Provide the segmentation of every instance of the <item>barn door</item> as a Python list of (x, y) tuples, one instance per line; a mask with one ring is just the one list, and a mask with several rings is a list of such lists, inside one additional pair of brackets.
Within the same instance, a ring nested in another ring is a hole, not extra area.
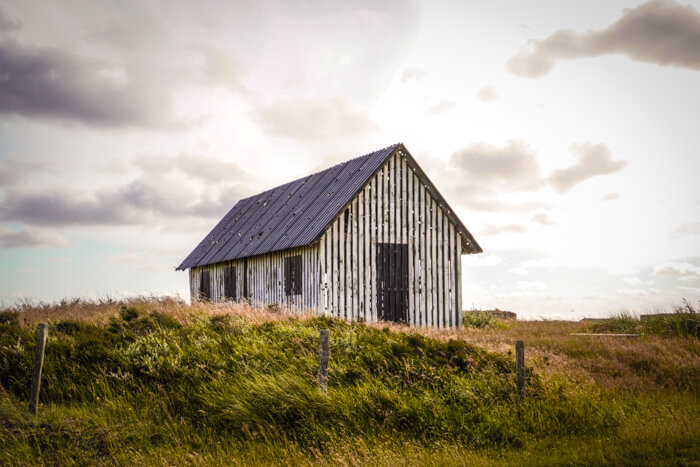
[(377, 273), (377, 315), (380, 320), (399, 322), (405, 322), (408, 315), (408, 245), (393, 243), (377, 243), (377, 259), (376, 263)]

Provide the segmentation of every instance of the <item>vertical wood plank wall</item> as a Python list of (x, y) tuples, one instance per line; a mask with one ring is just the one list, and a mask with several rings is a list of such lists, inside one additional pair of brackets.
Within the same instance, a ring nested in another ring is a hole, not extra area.
[(412, 325), (440, 327), (453, 327), (462, 323), (460, 287), (461, 269), (461, 237), (437, 200), (433, 198), (405, 159), (398, 152), (387, 162), (339, 216), (320, 239), (319, 310), (324, 314), (350, 320), (363, 320), (372, 321), (377, 319), (376, 243), (402, 243), (408, 245), (408, 258), (391, 258), (390, 263), (401, 261), (409, 266), (407, 322)]
[[(315, 309), (321, 306), (318, 302), (319, 292), (319, 245), (311, 245), (248, 258), (248, 295), (254, 304), (259, 305), (274, 303), (302, 309), (308, 308)], [(240, 259), (201, 267), (194, 267), (190, 269), (190, 289), (191, 297), (195, 298), (199, 296), (201, 272), (205, 270), (210, 271), (211, 289), (211, 301), (220, 302), (225, 300), (224, 291), (224, 276), (226, 268), (232, 266), (236, 268), (236, 299), (243, 299), (243, 289), (244, 259)], [(301, 255), (302, 259), (302, 294), (286, 296), (284, 286), (284, 259), (287, 257)]]
[[(406, 318), (408, 324), (443, 328), (458, 326), (462, 324), (461, 269), (462, 238), (439, 204), (399, 152), (393, 155), (329, 227), (316, 244), (248, 258), (248, 297), (259, 304), (274, 303), (301, 308), (317, 309), (324, 314), (344, 319), (373, 321), (377, 319), (377, 243), (400, 243), (408, 245), (408, 258), (389, 258), (392, 264), (399, 261), (408, 266), (408, 308)], [(236, 298), (243, 298), (243, 259), (190, 269), (190, 288), (193, 299), (199, 295), (201, 271), (210, 270), (211, 284), (211, 301), (224, 301), (224, 269), (230, 266), (236, 267)], [(302, 295), (284, 296), (284, 257), (302, 255), (303, 291)]]

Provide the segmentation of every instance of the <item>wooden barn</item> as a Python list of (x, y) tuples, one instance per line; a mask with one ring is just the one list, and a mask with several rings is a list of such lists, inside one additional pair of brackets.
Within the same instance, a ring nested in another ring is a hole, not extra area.
[(246, 299), (257, 305), (276, 304), (319, 310), (323, 314), (351, 320), (383, 320), (438, 327), (460, 326), (462, 320), (461, 255), (482, 252), (480, 247), (404, 146), (396, 144), (239, 201), (176, 269), (189, 271), (191, 298), (215, 301)]

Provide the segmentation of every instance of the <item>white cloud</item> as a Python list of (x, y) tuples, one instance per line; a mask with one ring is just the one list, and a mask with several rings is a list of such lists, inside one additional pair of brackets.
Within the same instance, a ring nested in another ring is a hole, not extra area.
[(694, 223), (686, 223), (681, 225), (677, 227), (667, 234), (667, 238), (674, 240), (688, 236), (695, 236), (700, 235), (700, 222), (696, 222)]
[(619, 198), (619, 194), (617, 193), (609, 193), (605, 195), (603, 195), (600, 199), (600, 201), (604, 202), (611, 201), (615, 200)]
[(401, 77), (401, 81), (404, 83), (411, 81), (418, 81), (422, 79), (426, 76), (428, 72), (426, 70), (419, 67), (410, 67), (403, 70)]
[(546, 285), (543, 281), (534, 280), (536, 281), (518, 281), (516, 284), (516, 288), (522, 290), (538, 290), (540, 291), (548, 289)]
[(478, 97), (481, 101), (486, 102), (493, 101), (499, 99), (499, 95), (495, 88), (491, 86), (485, 86), (480, 89), (478, 93)]
[(622, 278), (622, 281), (629, 285), (634, 286), (640, 285), (644, 282), (643, 281), (637, 277), (626, 277)]
[(622, 275), (629, 276), (639, 274), (640, 270), (630, 265), (624, 265), (620, 264), (618, 265), (608, 265), (607, 268), (608, 272), (613, 275)]
[(486, 254), (484, 255), (469, 255), (465, 258), (470, 268), (471, 267), (478, 267), (491, 266), (503, 264), (503, 258), (497, 255), (491, 254)]
[(523, 233), (528, 230), (522, 225), (516, 224), (496, 225), (486, 224), (481, 231), (481, 235), (497, 235), (505, 233)]
[(662, 275), (678, 277), (700, 276), (700, 268), (687, 262), (667, 262), (656, 265), (653, 270), (655, 275)]
[(519, 275), (529, 275), (530, 271), (527, 269), (520, 266), (521, 267), (516, 267), (508, 269), (508, 272)]
[(327, 100), (296, 98), (278, 101), (264, 105), (254, 111), (254, 116), (265, 132), (271, 135), (297, 140), (306, 143), (311, 143), (341, 138), (345, 139), (355, 137), (365, 136), (376, 128), (376, 124), (368, 117), (367, 113), (356, 108), (346, 99), (337, 97)]
[(456, 107), (456, 103), (451, 100), (443, 100), (433, 105), (428, 108), (428, 112), (432, 114), (439, 114), (447, 112), (454, 109)]
[(549, 226), (553, 225), (556, 223), (546, 214), (548, 213), (538, 213), (531, 217), (531, 221), (542, 225)]
[(627, 166), (627, 161), (617, 160), (613, 160), (610, 150), (603, 144), (596, 144), (584, 143), (572, 145), (572, 149), (578, 160), (575, 164), (565, 168), (556, 170), (549, 176), (549, 183), (557, 190), (562, 193), (567, 192), (576, 185), (592, 177), (618, 172)]

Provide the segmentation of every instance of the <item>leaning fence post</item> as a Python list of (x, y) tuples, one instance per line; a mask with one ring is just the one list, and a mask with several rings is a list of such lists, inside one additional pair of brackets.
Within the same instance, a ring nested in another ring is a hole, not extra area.
[(329, 329), (321, 329), (319, 335), (320, 339), (319, 354), (319, 363), (317, 375), (317, 382), (321, 390), (325, 393), (327, 392), (328, 378), (328, 366), (330, 353), (329, 344)]
[(29, 405), (29, 410), (33, 415), (37, 414), (41, 381), (41, 377), (44, 358), (45, 347), (47, 336), (47, 329), (48, 327), (46, 323), (39, 323), (37, 328), (35, 354), (32, 376), (31, 397)]
[(515, 345), (516, 357), (516, 382), (518, 390), (521, 396), (524, 394), (525, 380), (524, 350), (524, 343), (522, 340), (518, 340)]

